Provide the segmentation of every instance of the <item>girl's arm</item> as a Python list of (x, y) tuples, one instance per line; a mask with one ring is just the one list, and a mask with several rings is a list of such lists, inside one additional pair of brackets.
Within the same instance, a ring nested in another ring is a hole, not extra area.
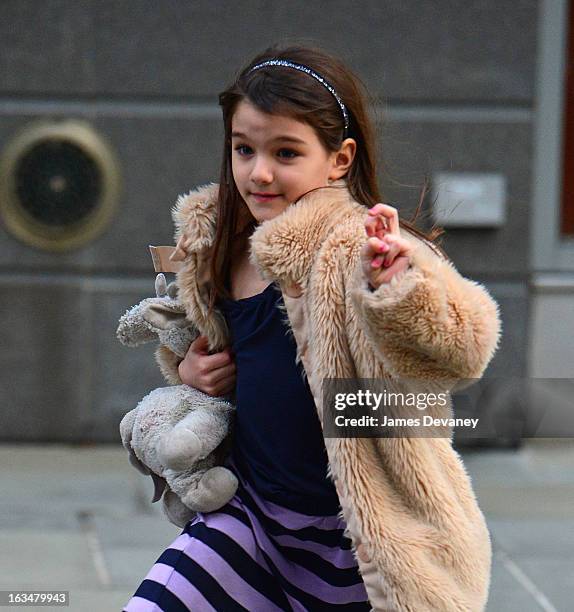
[[(361, 265), (355, 276), (355, 286), (351, 296), (366, 334), (372, 341), (389, 372), (398, 377), (428, 379), (441, 378), (472, 379), (480, 378), (494, 354), (500, 339), (501, 326), (498, 305), (483, 286), (460, 275), (452, 263), (444, 259), (419, 238), (402, 229), (394, 235), (400, 236), (398, 244), (407, 240), (409, 244), (401, 266), (399, 259), (403, 254), (400, 248), (395, 249), (396, 259), (394, 265), (398, 271), (385, 282), (375, 282), (376, 272), (370, 273), (365, 261), (370, 249), (366, 247), (362, 250)], [(370, 254), (376, 258), (375, 250)]]

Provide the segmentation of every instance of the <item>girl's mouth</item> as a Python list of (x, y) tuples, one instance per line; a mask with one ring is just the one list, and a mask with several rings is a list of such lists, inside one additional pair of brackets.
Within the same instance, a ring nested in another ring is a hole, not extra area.
[(279, 196), (281, 194), (262, 194), (252, 193), (252, 195), (257, 201), (262, 202), (268, 202)]

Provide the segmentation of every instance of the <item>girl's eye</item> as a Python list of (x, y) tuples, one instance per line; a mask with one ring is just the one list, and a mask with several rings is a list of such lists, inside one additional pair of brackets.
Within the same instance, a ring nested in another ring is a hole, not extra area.
[(291, 154), (286, 157), (288, 159), (292, 159), (298, 155), (298, 153), (292, 150), (288, 149), (282, 149), (278, 152), (280, 153), (284, 153)]
[(235, 149), (240, 155), (244, 154), (240, 151), (243, 149), (249, 149), (249, 147), (245, 145), (239, 145), (235, 147)]
[[(278, 153), (281, 158), (286, 159), (292, 159), (300, 154), (290, 149), (281, 149)], [(247, 155), (251, 154), (252, 152), (251, 148), (246, 145), (237, 145), (234, 149), (240, 156)], [(280, 155), (284, 153), (286, 155)]]

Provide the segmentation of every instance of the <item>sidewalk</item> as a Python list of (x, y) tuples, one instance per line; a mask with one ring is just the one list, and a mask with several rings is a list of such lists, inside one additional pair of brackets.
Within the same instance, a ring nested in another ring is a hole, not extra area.
[[(3, 444), (0, 448), (0, 485), (3, 493), (0, 505), (0, 590), (21, 589), (70, 590), (70, 610), (77, 612), (120, 611), (164, 548), (180, 531), (163, 517), (159, 504), (151, 505), (152, 482), (129, 465), (125, 451), (120, 447), (15, 446)], [(494, 558), (489, 612), (568, 611), (574, 600), (574, 442), (553, 444), (537, 442), (528, 444), (518, 451), (486, 451), (465, 453), (464, 460), (471, 475), (480, 504), (487, 517), (493, 540)], [(45, 606), (41, 608), (18, 607), (19, 610), (61, 610), (66, 608)]]

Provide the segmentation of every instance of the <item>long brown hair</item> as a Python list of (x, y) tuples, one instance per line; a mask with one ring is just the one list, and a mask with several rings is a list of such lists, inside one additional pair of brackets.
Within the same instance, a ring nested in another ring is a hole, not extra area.
[[(225, 284), (230, 269), (233, 238), (238, 226), (238, 213), (241, 207), (247, 208), (235, 184), (232, 172), (232, 148), (231, 144), (232, 118), (239, 102), (246, 99), (264, 113), (287, 116), (305, 122), (314, 128), (319, 139), (329, 152), (339, 150), (343, 141), (344, 129), (341, 110), (332, 94), (320, 83), (305, 73), (287, 67), (275, 66), (260, 68), (248, 75), (250, 68), (269, 59), (284, 59), (305, 65), (321, 75), (332, 85), (347, 108), (349, 119), (348, 137), (355, 139), (357, 146), (354, 160), (345, 177), (348, 189), (354, 199), (368, 208), (382, 201), (376, 178), (377, 169), (375, 132), (367, 110), (370, 97), (364, 84), (340, 59), (317, 47), (296, 45), (283, 46), (273, 45), (255, 57), (242, 68), (232, 84), (219, 94), (219, 104), (222, 108), (225, 135), (223, 157), (221, 165), (217, 209), (216, 231), (211, 260), (211, 278), (210, 311), (218, 296), (230, 297)], [(445, 258), (443, 251), (432, 242), (444, 231), (433, 227), (427, 234), (414, 226), (424, 198), (424, 192), (410, 222), (399, 218), (400, 225), (427, 242)]]

